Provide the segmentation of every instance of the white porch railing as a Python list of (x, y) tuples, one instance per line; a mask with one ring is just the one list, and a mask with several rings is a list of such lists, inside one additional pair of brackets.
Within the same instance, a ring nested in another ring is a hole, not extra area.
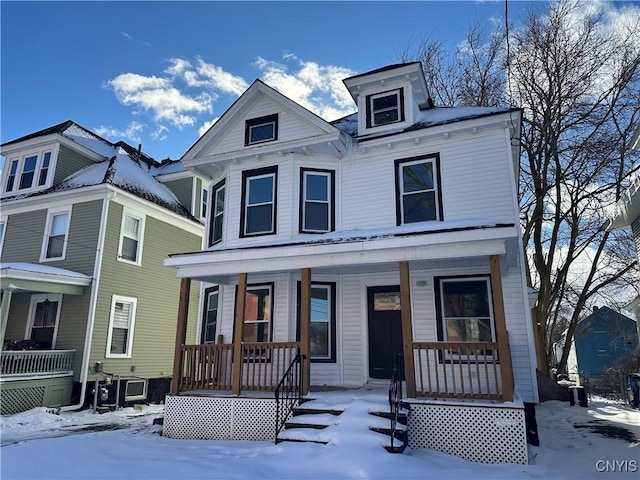
[(23, 351), (2, 351), (0, 361), (0, 375), (4, 380), (8, 377), (13, 377), (36, 376), (45, 377), (53, 375), (72, 373), (72, 363), (75, 350), (25, 350)]

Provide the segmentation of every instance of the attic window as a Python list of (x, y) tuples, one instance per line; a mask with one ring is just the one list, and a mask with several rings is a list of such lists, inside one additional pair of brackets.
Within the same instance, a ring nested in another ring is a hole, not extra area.
[(404, 121), (404, 113), (403, 88), (395, 90), (368, 96), (366, 97), (367, 119), (367, 128), (375, 127)]
[(267, 116), (251, 119), (246, 121), (245, 132), (245, 145), (251, 145), (271, 141), (277, 140), (278, 114), (273, 114)]
[(15, 193), (34, 190), (48, 187), (53, 179), (50, 173), (52, 169), (53, 153), (50, 148), (48, 150), (35, 152), (9, 159), (6, 173), (3, 172), (2, 189), (3, 194)]

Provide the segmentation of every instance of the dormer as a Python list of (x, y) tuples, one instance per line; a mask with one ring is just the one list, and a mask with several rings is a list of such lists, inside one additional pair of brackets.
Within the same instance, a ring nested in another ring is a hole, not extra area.
[(105, 160), (106, 156), (98, 152), (90, 145), (97, 144), (104, 150), (110, 146), (108, 142), (71, 121), (68, 121), (0, 145), (0, 155), (6, 157), (0, 178), (0, 197), (4, 198), (24, 194), (30, 194), (50, 188), (70, 174), (86, 166)]
[(358, 107), (358, 136), (375, 135), (404, 130), (414, 124), (419, 110), (429, 108), (429, 94), (420, 62), (407, 63), (392, 65), (348, 78), (343, 81)]

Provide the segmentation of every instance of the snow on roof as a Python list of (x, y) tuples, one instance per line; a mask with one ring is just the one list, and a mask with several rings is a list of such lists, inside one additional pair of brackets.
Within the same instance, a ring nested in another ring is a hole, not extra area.
[(4, 277), (9, 270), (27, 273), (34, 273), (68, 277), (72, 277), (80, 279), (91, 279), (91, 277), (81, 273), (65, 269), (39, 264), (20, 262), (7, 262), (3, 263), (0, 263), (0, 270)]
[(70, 126), (64, 130), (61, 134), (65, 137), (107, 158), (111, 157), (115, 152), (115, 146), (111, 143), (76, 124), (72, 122)]
[(169, 188), (154, 179), (148, 169), (146, 164), (140, 164), (122, 149), (118, 148), (116, 154), (108, 160), (87, 167), (75, 173), (68, 177), (50, 191), (60, 191), (105, 183), (114, 185), (127, 191), (189, 218), (194, 218), (181, 204)]
[[(408, 131), (426, 128), (433, 126), (445, 124), (473, 118), (477, 118), (490, 115), (515, 111), (515, 109), (507, 107), (435, 107), (419, 111), (415, 123), (402, 131)], [(356, 138), (358, 131), (358, 113), (354, 113), (330, 123), (348, 135)]]

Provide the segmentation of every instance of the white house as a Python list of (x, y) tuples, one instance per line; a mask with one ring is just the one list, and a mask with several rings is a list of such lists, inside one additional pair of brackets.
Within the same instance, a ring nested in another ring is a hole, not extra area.
[(388, 66), (343, 80), (357, 106), (357, 113), (328, 123), (257, 79), (180, 160), (194, 173), (211, 181), (210, 207), (203, 251), (173, 254), (163, 262), (182, 278), (183, 296), (188, 295), (190, 280), (204, 281), (200, 333), (194, 346), (183, 335), (179, 321), (172, 396), (167, 397), (164, 434), (180, 438), (273, 438), (276, 409), (273, 391), (298, 352), (302, 355), (300, 386), (303, 395), (317, 387), (355, 388), (390, 381), (397, 353), (404, 359), (408, 441), (411, 448), (434, 448), (482, 462), (527, 462), (525, 412), (538, 402), (533, 345), (522, 244), (518, 218), (517, 183), (521, 110), (510, 108), (434, 108), (419, 62)]

